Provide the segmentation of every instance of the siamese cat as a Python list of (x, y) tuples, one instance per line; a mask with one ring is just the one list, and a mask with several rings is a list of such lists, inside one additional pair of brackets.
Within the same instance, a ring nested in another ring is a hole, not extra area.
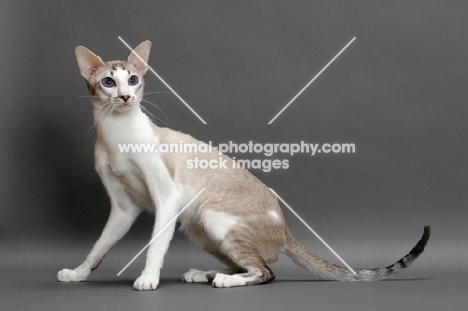
[[(155, 125), (142, 110), (140, 104), (144, 94), (144, 81), (151, 45), (150, 41), (146, 41), (137, 46), (127, 60), (106, 62), (85, 47), (77, 46), (75, 52), (80, 72), (86, 81), (92, 104), (97, 137), (95, 145), (95, 167), (110, 198), (111, 212), (102, 234), (83, 263), (73, 270), (63, 269), (57, 274), (60, 282), (74, 282), (86, 280), (93, 269), (97, 268), (104, 256), (128, 231), (139, 214), (145, 209), (156, 214), (153, 236), (160, 234), (148, 248), (145, 268), (134, 283), (134, 290), (155, 290), (158, 285), (164, 257), (175, 230), (175, 222), (171, 220), (204, 188), (203, 192), (178, 217), (182, 230), (196, 243), (227, 266), (226, 270), (202, 271), (190, 268), (181, 278), (186, 282), (212, 282), (213, 287), (222, 288), (260, 284), (272, 281), (275, 277), (268, 264), (277, 260), (279, 253), (284, 253), (304, 268), (328, 280), (351, 281), (378, 280), (389, 277), (408, 266), (422, 253), (430, 235), (430, 228), (425, 226), (422, 238), (408, 254), (394, 264), (384, 268), (368, 269), (357, 269), (355, 274), (348, 269), (330, 263), (307, 250), (304, 246), (294, 239), (286, 224), (276, 196), (261, 182), (248, 171), (237, 167), (231, 158), (214, 150), (210, 152), (170, 153), (122, 153), (118, 146), (125, 143), (158, 145), (176, 143), (206, 145), (189, 135)], [(226, 167), (215, 169), (188, 168), (186, 162), (196, 158), (200, 159), (225, 161)]]

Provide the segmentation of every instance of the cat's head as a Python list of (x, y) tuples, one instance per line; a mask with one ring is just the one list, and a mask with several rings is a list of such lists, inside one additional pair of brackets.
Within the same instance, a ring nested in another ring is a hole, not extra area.
[[(151, 45), (151, 41), (145, 41), (138, 45), (125, 61), (117, 61), (103, 62), (101, 58), (83, 46), (76, 47), (75, 52), (80, 72), (87, 82), (88, 88), (91, 96), (91, 100), (95, 108), (120, 113), (128, 111), (135, 108), (138, 108), (143, 96), (144, 82), (144, 76), (147, 70), (147, 63), (149, 56)], [(102, 109), (105, 105), (109, 109)]]

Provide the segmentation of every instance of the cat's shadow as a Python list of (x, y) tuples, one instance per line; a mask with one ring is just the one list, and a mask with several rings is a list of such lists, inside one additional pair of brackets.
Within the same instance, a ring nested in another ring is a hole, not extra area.
[[(132, 288), (135, 281), (135, 279), (127, 278), (128, 279), (110, 280), (89, 280), (82, 282), (76, 283), (81, 285), (95, 287), (123, 287)], [(175, 285), (186, 284), (179, 278), (162, 278), (159, 283), (158, 288)], [(212, 284), (210, 283), (202, 283), (205, 284)]]
[[(316, 282), (320, 283), (321, 282), (338, 282), (336, 281), (331, 280), (313, 279), (277, 279), (273, 282), (285, 283), (289, 283)], [(400, 279), (392, 278), (394, 279), (390, 279), (380, 280), (376, 282), (397, 282), (416, 281), (426, 281), (431, 279), (429, 278), (416, 278)], [(366, 281), (365, 281), (367, 283), (371, 283)]]
[[(86, 281), (78, 284), (92, 287), (109, 288), (124, 287), (129, 288), (133, 288), (134, 279), (128, 278), (127, 279), (113, 280)], [(201, 283), (188, 283), (184, 282), (178, 278), (161, 278), (158, 288), (177, 286), (186, 284), (188, 286), (203, 286), (212, 287), (211, 282)], [(319, 279), (276, 279), (270, 284), (281, 283), (326, 283), (332, 282), (340, 283), (335, 281)], [(392, 278), (394, 279), (381, 280), (378, 282), (416, 282), (432, 280), (429, 278), (410, 278), (406, 279), (396, 278)]]

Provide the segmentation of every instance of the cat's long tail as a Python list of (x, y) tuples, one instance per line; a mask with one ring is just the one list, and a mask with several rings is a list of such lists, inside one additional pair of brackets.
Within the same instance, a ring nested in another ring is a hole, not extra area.
[(408, 254), (392, 265), (383, 268), (367, 269), (355, 269), (356, 275), (353, 274), (349, 269), (332, 264), (318, 256), (310, 252), (301, 244), (292, 237), (291, 233), (287, 229), (286, 236), (286, 243), (284, 253), (294, 260), (297, 263), (311, 272), (329, 280), (348, 281), (368, 281), (384, 279), (390, 277), (409, 266), (424, 250), (430, 235), (430, 227), (425, 225), (423, 235), (416, 245)]

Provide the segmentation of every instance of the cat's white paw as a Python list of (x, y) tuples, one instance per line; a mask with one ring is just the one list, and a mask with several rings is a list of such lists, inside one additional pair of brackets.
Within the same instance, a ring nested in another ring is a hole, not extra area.
[(64, 269), (60, 271), (59, 271), (57, 276), (57, 280), (61, 282), (78, 282), (83, 281), (87, 279), (87, 275), (83, 275), (83, 274), (76, 271), (77, 270)]
[(230, 283), (231, 276), (226, 274), (218, 273), (214, 279), (212, 283), (213, 287), (220, 288), (225, 288), (233, 286)]
[(134, 283), (133, 288), (136, 290), (143, 291), (147, 291), (156, 290), (159, 283), (159, 279), (158, 277), (146, 276), (140, 276)]
[(208, 282), (207, 274), (206, 272), (191, 268), (187, 272), (183, 274), (182, 279), (183, 281), (188, 282)]
[(244, 276), (238, 275), (229, 275), (221, 273), (218, 273), (214, 279), (212, 283), (213, 287), (220, 288), (227, 288), (232, 287), (243, 286), (247, 285), (247, 280)]

